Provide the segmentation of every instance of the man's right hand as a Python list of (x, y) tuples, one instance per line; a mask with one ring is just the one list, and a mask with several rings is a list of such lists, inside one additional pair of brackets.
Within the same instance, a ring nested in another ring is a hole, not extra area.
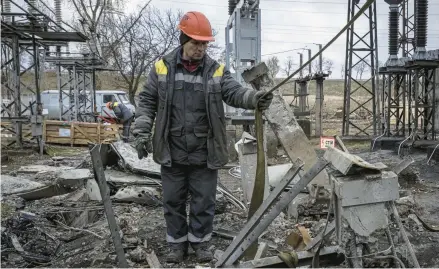
[(151, 135), (142, 135), (144, 136), (140, 136), (136, 137), (135, 142), (135, 147), (138, 154), (138, 158), (141, 159), (148, 156), (149, 153), (152, 153), (153, 149), (152, 144)]

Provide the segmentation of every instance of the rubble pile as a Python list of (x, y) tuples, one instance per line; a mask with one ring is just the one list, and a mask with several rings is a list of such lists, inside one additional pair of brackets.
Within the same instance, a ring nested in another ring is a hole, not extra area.
[[(116, 253), (106, 217), (99, 188), (93, 174), (90, 159), (82, 154), (68, 157), (58, 156), (28, 165), (18, 166), (1, 177), (1, 250), (2, 254), (1, 267), (113, 267), (117, 265)], [(166, 264), (167, 245), (165, 240), (166, 226), (162, 215), (160, 169), (153, 164), (141, 167), (136, 162), (132, 150), (124, 145), (112, 144), (111, 149), (119, 159), (110, 161), (104, 172), (108, 187), (127, 262), (130, 267), (154, 267), (159, 263), (164, 267), (197, 267), (192, 249), (183, 264)], [(295, 257), (310, 264), (320, 241), (316, 240), (326, 228), (326, 237), (320, 253), (321, 266), (353, 266), (345, 262), (344, 250), (340, 249), (333, 224), (336, 216), (328, 215), (327, 198), (322, 199), (304, 190), (290, 207), (279, 214), (259, 237), (258, 256), (254, 260), (240, 259), (240, 266), (259, 267), (263, 265), (270, 267), (282, 266)], [(400, 182), (410, 187), (399, 191), (400, 198), (395, 202), (409, 238), (414, 246), (421, 266), (438, 266), (439, 261), (435, 255), (439, 238), (434, 218), (425, 218), (436, 213), (434, 208), (439, 188), (424, 187), (422, 180), (416, 179), (413, 187), (412, 180), (406, 182), (407, 174), (417, 174), (419, 178), (426, 178), (422, 171), (414, 167), (401, 173)], [(241, 184), (235, 185), (231, 190), (225, 182), (242, 180), (227, 173), (229, 168), (221, 173), (218, 186), (216, 211), (211, 249), (217, 260), (240, 233), (247, 222), (247, 205), (243, 202)], [(379, 229), (369, 237), (356, 239), (364, 243), (363, 255), (383, 251), (383, 256), (392, 254), (388, 244), (386, 231)], [(389, 228), (398, 258), (407, 266), (412, 265), (399, 227), (391, 222)], [(393, 258), (379, 259), (365, 257), (362, 261), (365, 267), (388, 267), (399, 266)], [(291, 166), (283, 164), (270, 167), (269, 172), (272, 176), (270, 183), (271, 191)], [(400, 160), (391, 158), (385, 161), (391, 167), (398, 164)], [(367, 159), (378, 159), (382, 153), (370, 153)], [(216, 259), (208, 264), (200, 264), (204, 267), (215, 266)], [(334, 261), (327, 265), (326, 260)]]

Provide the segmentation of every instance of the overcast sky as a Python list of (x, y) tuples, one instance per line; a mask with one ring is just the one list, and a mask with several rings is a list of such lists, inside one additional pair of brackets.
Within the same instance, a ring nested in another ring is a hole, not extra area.
[[(348, 0), (261, 0), (260, 4), (262, 24), (262, 55), (263, 60), (274, 55), (278, 56), (282, 64), (288, 56), (292, 56), (298, 65), (300, 56), (296, 53), (302, 50), (288, 51), (288, 50), (304, 48), (311, 48), (314, 55), (318, 47), (312, 43), (328, 43), (346, 23), (347, 17)], [(217, 42), (223, 47), (225, 43), (225, 27), (228, 17), (228, 0), (211, 0), (207, 1), (199, 0), (152, 0), (151, 4), (160, 9), (179, 9), (185, 12), (193, 10), (203, 12), (208, 18), (213, 26), (218, 31)], [(377, 0), (378, 42), (379, 60), (385, 62), (388, 57), (387, 41), (388, 37), (388, 15), (389, 5), (382, 0)], [(439, 0), (429, 0), (428, 35), (428, 50), (439, 49)], [(346, 35), (343, 35), (330, 47), (324, 52), (324, 56), (332, 59), (335, 63), (335, 68), (332, 77), (337, 78), (341, 77), (341, 67), (344, 63)], [(361, 35), (365, 34), (368, 28), (368, 22), (363, 15), (355, 25)], [(131, 0), (125, 5), (128, 12), (132, 11), (146, 0)], [(304, 51), (304, 57), (307, 58), (308, 51)], [(366, 1), (361, 0), (360, 4)]]
[[(298, 52), (304, 52), (304, 60), (308, 59), (307, 51), (302, 51), (301, 48), (311, 48), (314, 55), (319, 47), (311, 43), (326, 43), (346, 24), (347, 16), (347, 2), (353, 0), (260, 0), (262, 27), (262, 55), (263, 61), (274, 55), (278, 56), (282, 65), (288, 56), (294, 57), (295, 64), (299, 64), (299, 57)], [(218, 32), (216, 43), (224, 47), (225, 41), (225, 25), (229, 18), (228, 11), (228, 0), (152, 0), (151, 5), (163, 10), (170, 9), (180, 10), (184, 12), (194, 10), (202, 12), (208, 17), (212, 25)], [(379, 60), (385, 62), (388, 57), (387, 41), (388, 37), (388, 14), (389, 6), (382, 0), (377, 0), (378, 26), (378, 42)], [(439, 49), (439, 0), (429, 0), (428, 36), (427, 49)], [(324, 52), (324, 56), (333, 60), (335, 64), (332, 78), (341, 78), (341, 65), (344, 64), (346, 35), (342, 35), (337, 41)], [(136, 12), (139, 6), (145, 4), (146, 0), (125, 0), (125, 12)], [(363, 15), (355, 24), (356, 31), (361, 35), (365, 34), (368, 28), (368, 22)], [(70, 0), (63, 0), (63, 20), (69, 21), (71, 17), (71, 5), (67, 4)], [(48, 3), (53, 7), (52, 0), (44, 0)], [(366, 0), (360, 0), (361, 5)], [(414, 0), (410, 0), (412, 6)], [(17, 2), (24, 2), (23, 0)]]

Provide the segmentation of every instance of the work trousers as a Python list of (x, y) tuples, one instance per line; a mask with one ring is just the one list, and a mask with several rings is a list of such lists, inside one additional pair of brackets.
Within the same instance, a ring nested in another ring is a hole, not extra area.
[(133, 120), (134, 117), (132, 117), (123, 122), (123, 127), (122, 140), (127, 143), (130, 135), (130, 130), (131, 124)]
[[(209, 241), (212, 235), (215, 209), (216, 192), (218, 171), (209, 169), (204, 166), (192, 166), (172, 164), (172, 167), (161, 166), (161, 171), (163, 195), (164, 215), (167, 227), (167, 236), (166, 238), (169, 243), (180, 243), (188, 241), (194, 243)], [(189, 215), (189, 224), (187, 220), (186, 203), (189, 193), (191, 197)]]

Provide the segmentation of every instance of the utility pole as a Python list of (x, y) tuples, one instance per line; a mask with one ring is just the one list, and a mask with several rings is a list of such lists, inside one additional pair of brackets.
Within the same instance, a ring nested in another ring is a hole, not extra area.
[[(319, 70), (322, 74), (323, 70), (322, 65), (323, 64), (322, 60), (323, 62), (322, 57), (323, 57), (321, 53), (319, 56)], [(319, 46), (319, 51), (322, 50), (322, 44), (314, 43), (312, 43)]]
[[(308, 67), (309, 71), (309, 75), (311, 75), (312, 71), (312, 63), (310, 63)], [(312, 56), (311, 55), (311, 49), (307, 49), (308, 51), (308, 60), (310, 60)]]
[[(316, 81), (316, 98), (315, 102), (316, 106), (315, 125), (315, 136), (319, 138), (322, 134), (322, 118), (323, 102), (324, 98), (323, 91), (323, 82), (325, 78), (324, 73), (323, 75), (322, 60), (322, 54), (320, 54), (319, 57), (319, 73), (314, 76), (314, 77)], [(314, 44), (319, 46), (319, 52), (322, 48), (322, 44), (318, 44), (314, 43)]]
[[(300, 56), (300, 68), (303, 64), (303, 54), (302, 53), (298, 53)], [(303, 76), (303, 72), (304, 71), (300, 70), (300, 75), (301, 79)]]

